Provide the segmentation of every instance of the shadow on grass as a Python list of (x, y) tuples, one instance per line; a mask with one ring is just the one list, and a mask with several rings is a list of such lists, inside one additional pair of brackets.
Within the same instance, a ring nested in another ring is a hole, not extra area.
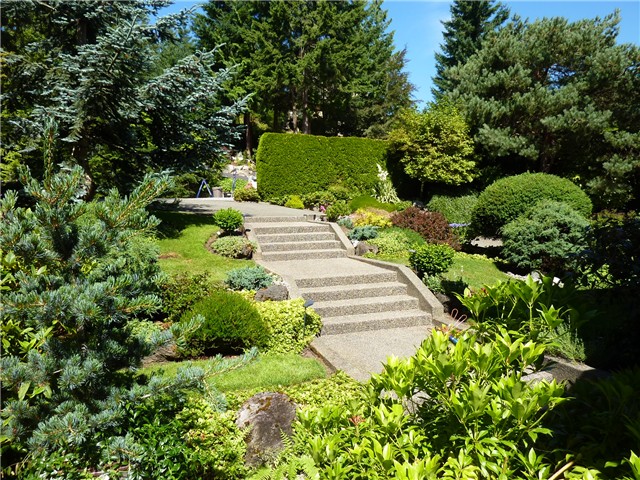
[(192, 226), (202, 226), (209, 225), (214, 226), (212, 215), (202, 215), (190, 213), (162, 211), (151, 211), (152, 214), (162, 221), (156, 229), (158, 237), (162, 239), (173, 238), (178, 238), (183, 230)]

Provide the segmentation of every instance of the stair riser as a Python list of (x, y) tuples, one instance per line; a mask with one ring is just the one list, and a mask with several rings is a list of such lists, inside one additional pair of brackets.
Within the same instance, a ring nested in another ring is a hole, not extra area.
[(347, 253), (343, 250), (327, 251), (320, 250), (316, 251), (309, 250), (307, 251), (272, 252), (263, 252), (262, 257), (263, 261), (275, 261), (298, 260), (320, 259), (337, 258), (345, 257)]
[(263, 243), (259, 241), (263, 252), (279, 252), (295, 250), (318, 250), (327, 249), (325, 250), (334, 249), (340, 249), (341, 244), (334, 240), (332, 241), (310, 242), (299, 242), (277, 243)]
[(261, 243), (274, 243), (297, 242), (320, 241), (330, 241), (335, 240), (335, 235), (331, 232), (321, 232), (317, 233), (300, 233), (284, 234), (280, 235), (276, 234), (263, 234), (257, 235), (258, 241)]
[(397, 281), (397, 274), (394, 272), (383, 272), (385, 273), (380, 273), (357, 275), (350, 275), (331, 277), (320, 277), (299, 279), (295, 280), (299, 288), (327, 287), (332, 286), (344, 285), (346, 286), (358, 284), (364, 284), (384, 282), (392, 282)]
[(419, 308), (417, 299), (412, 298), (408, 298), (403, 300), (379, 303), (362, 304), (331, 306), (314, 305), (314, 310), (322, 317), (334, 317), (346, 315), (352, 315), (382, 312), (386, 312), (398, 310), (407, 310)]
[(285, 216), (275, 217), (253, 216), (247, 216), (245, 219), (245, 223), (249, 224), (252, 223), (277, 223), (300, 222), (308, 221), (307, 217), (300, 215), (302, 216), (290, 216), (292, 217)]
[(334, 322), (325, 321), (320, 335), (333, 335), (349, 333), (395, 328), (401, 328), (417, 326), (431, 326), (427, 316), (416, 317), (399, 318), (394, 320), (384, 319), (355, 322), (341, 322), (338, 320)]
[(252, 228), (250, 226), (246, 227), (250, 229), (258, 236), (262, 234), (271, 234), (294, 233), (323, 233), (332, 232), (331, 227), (327, 225), (317, 225), (313, 224), (300, 226), (289, 226), (281, 224), (280, 225), (269, 227), (264, 226)]
[(315, 291), (312, 289), (302, 289), (300, 293), (305, 298), (309, 298), (315, 301), (330, 301), (352, 299), (361, 298), (394, 296), (407, 294), (406, 286), (402, 285), (392, 286), (377, 286), (373, 285), (365, 289), (351, 289), (348, 287), (343, 287), (339, 290), (327, 291)]

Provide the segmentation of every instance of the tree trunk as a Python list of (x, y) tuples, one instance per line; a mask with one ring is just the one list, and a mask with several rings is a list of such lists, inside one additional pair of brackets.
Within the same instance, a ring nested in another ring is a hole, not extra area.
[(91, 171), (88, 158), (89, 154), (89, 146), (86, 137), (82, 136), (72, 149), (71, 154), (77, 164), (81, 166), (85, 173), (85, 177), (87, 188), (87, 192), (85, 196), (85, 200), (89, 201), (94, 198), (96, 191), (96, 186)]
[(303, 128), (303, 133), (307, 134), (311, 134), (310, 122), (308, 102), (308, 89), (304, 87), (302, 94), (303, 121), (302, 130)]
[(246, 150), (249, 154), (249, 158), (252, 159), (253, 157), (253, 137), (251, 121), (251, 113), (248, 111), (244, 113), (244, 122), (246, 130), (245, 133), (245, 138)]

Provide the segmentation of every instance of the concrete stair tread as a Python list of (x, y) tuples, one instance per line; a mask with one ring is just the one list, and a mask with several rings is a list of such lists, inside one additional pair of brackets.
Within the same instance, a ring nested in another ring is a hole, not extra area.
[(327, 292), (333, 292), (337, 290), (366, 290), (374, 288), (382, 288), (407, 287), (403, 284), (394, 280), (394, 282), (384, 282), (362, 283), (343, 285), (337, 285), (313, 287), (306, 287), (300, 288), (301, 292), (309, 294)]
[(335, 240), (314, 240), (310, 241), (290, 242), (260, 243), (263, 252), (286, 251), (320, 250), (333, 249), (340, 249), (340, 243)]
[(323, 324), (340, 323), (355, 323), (372, 320), (373, 319), (386, 319), (393, 320), (394, 318), (398, 318), (417, 317), (415, 316), (423, 317), (427, 323), (430, 319), (429, 315), (424, 311), (417, 309), (408, 309), (410, 310), (390, 311), (379, 312), (364, 314), (359, 314), (339, 316), (327, 316), (322, 318)]
[(323, 231), (319, 232), (305, 232), (283, 233), (274, 233), (260, 234), (256, 235), (260, 243), (281, 243), (290, 242), (307, 241), (311, 239), (318, 241), (325, 240), (335, 240), (335, 233), (328, 231)]
[(366, 381), (374, 373), (381, 373), (387, 358), (392, 355), (405, 358), (413, 356), (424, 339), (430, 335), (431, 328), (427, 326), (416, 326), (359, 332), (355, 334), (328, 335), (315, 338), (311, 344), (312, 350), (324, 360), (327, 364), (335, 369), (339, 369), (359, 381)]
[(292, 227), (308, 227), (306, 226), (316, 227), (318, 230), (323, 229), (325, 230), (331, 228), (330, 225), (321, 223), (303, 221), (285, 222), (251, 222), (245, 221), (245, 228), (256, 229), (265, 228)]
[(398, 301), (413, 300), (418, 301), (414, 297), (407, 295), (390, 295), (392, 296), (380, 297), (370, 297), (350, 299), (325, 301), (319, 301), (314, 304), (314, 308), (329, 307), (347, 306), (366, 305), (392, 303)]

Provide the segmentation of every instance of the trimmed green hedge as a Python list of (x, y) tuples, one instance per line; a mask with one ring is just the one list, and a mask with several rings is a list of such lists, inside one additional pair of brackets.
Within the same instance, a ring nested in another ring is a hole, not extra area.
[(378, 181), (378, 173), (377, 164), (386, 167), (388, 145), (386, 141), (349, 137), (329, 137), (295, 134), (264, 133), (261, 137), (256, 157), (256, 164), (258, 188), (261, 197), (266, 200), (292, 194), (302, 195), (324, 190), (333, 185), (339, 184), (353, 191), (369, 193)]

